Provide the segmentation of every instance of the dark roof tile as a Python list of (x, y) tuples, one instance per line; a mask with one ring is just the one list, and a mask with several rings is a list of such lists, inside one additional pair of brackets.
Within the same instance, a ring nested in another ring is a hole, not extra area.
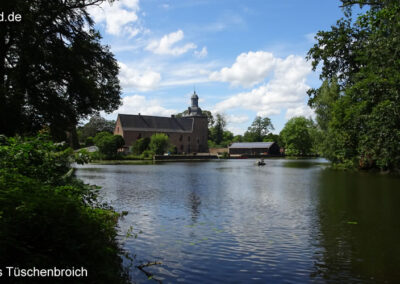
[(172, 117), (164, 117), (141, 115), (136, 115), (118, 114), (123, 130), (155, 131), (164, 132), (192, 132), (193, 124), (193, 118), (184, 117), (180, 118)]

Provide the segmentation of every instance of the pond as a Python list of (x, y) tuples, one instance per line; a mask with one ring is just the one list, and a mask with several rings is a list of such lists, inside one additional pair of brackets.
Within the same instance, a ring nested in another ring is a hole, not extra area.
[[(400, 276), (400, 178), (386, 175), (335, 171), (328, 168), (329, 164), (324, 159), (295, 160), (285, 159), (266, 159), (266, 165), (262, 167), (255, 166), (255, 160), (226, 160), (195, 162), (177, 162), (136, 165), (88, 165), (78, 168), (76, 175), (87, 183), (99, 185), (101, 197), (119, 211), (129, 211), (120, 223), (121, 236), (125, 234), (131, 226), (138, 237), (125, 239), (124, 247), (134, 255), (136, 264), (159, 260), (163, 264), (146, 267), (147, 271), (163, 282), (214, 283), (226, 282), (245, 283), (258, 282), (262, 283), (353, 282), (397, 282)], [(138, 269), (131, 269), (132, 278), (138, 283), (149, 282), (146, 275)]]

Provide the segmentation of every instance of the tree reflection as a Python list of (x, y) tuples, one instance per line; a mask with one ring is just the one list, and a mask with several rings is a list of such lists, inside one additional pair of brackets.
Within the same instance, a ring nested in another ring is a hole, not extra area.
[(400, 224), (399, 220), (400, 210), (398, 203), (400, 199), (400, 191), (394, 188), (398, 184), (398, 180), (391, 177), (371, 174), (337, 172), (327, 170), (322, 172), (317, 190), (318, 202), (316, 216), (316, 230), (315, 234), (318, 249), (315, 255), (315, 272), (310, 276), (323, 278), (331, 281), (348, 282), (368, 281), (393, 282), (400, 278), (400, 247), (398, 243), (400, 236)]

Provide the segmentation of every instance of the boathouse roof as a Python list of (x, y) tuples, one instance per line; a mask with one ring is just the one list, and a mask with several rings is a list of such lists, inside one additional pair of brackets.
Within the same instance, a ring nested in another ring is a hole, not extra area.
[(236, 142), (229, 146), (229, 148), (246, 149), (265, 148), (269, 148), (276, 142)]

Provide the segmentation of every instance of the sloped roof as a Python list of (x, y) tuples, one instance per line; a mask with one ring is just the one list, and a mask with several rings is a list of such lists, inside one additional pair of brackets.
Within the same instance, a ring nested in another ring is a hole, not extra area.
[(168, 132), (192, 132), (193, 126), (193, 118), (184, 117), (180, 118), (172, 117), (163, 117), (142, 115), (138, 115), (118, 114), (122, 127), (124, 131), (130, 130), (137, 131), (145, 131)]
[(269, 148), (276, 142), (239, 142), (241, 143), (238, 142), (234, 143), (228, 148), (237, 148), (241, 149), (248, 148), (252, 149), (257, 148)]

